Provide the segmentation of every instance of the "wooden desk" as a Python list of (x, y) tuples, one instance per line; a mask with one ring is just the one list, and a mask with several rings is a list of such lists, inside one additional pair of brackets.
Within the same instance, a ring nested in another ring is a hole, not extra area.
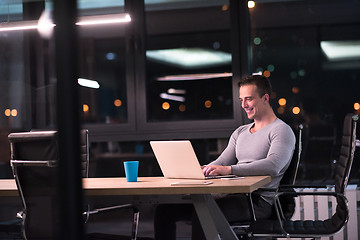
[[(207, 239), (238, 239), (235, 235), (224, 216), (211, 195), (211, 193), (249, 193), (263, 186), (271, 181), (271, 177), (267, 176), (255, 176), (253, 177), (246, 177), (242, 179), (232, 180), (219, 179), (207, 180), (212, 182), (212, 184), (206, 185), (180, 185), (172, 186), (171, 183), (178, 182), (192, 182), (197, 181), (202, 182), (202, 180), (166, 179), (162, 177), (142, 177), (138, 178), (138, 182), (132, 182), (128, 183), (125, 178), (88, 178), (83, 179), (83, 188), (86, 196), (108, 196), (131, 195), (145, 196), (150, 195), (181, 195), (185, 194), (189, 195), (194, 205), (205, 234)], [(16, 185), (14, 180), (4, 179), (0, 181), (0, 196), (18, 196)]]
[(171, 183), (180, 182), (197, 182), (201, 183), (203, 180), (168, 179), (161, 177), (142, 177), (138, 178), (138, 182), (126, 182), (126, 178), (89, 178), (83, 180), (83, 187), (86, 195), (92, 196), (99, 195), (103, 196), (106, 195), (146, 195), (193, 194), (227, 193), (249, 193), (270, 182), (271, 177), (265, 176), (256, 176), (252, 177), (246, 177), (242, 179), (232, 180), (217, 179), (205, 180), (213, 182), (211, 185), (180, 185), (172, 186)]
[(16, 184), (14, 179), (0, 179), (0, 197), (14, 197), (19, 196)]

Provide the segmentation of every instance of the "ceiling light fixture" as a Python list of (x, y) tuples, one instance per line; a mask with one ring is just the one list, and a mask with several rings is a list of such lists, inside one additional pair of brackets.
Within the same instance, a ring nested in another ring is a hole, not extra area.
[(115, 14), (103, 15), (89, 16), (79, 17), (79, 21), (75, 24), (78, 25), (82, 26), (87, 25), (91, 25), (110, 24), (123, 23), (130, 22), (131, 20), (131, 18), (129, 14), (123, 13), (121, 14)]
[(345, 41), (321, 41), (320, 44), (322, 50), (326, 56), (329, 61), (344, 61), (359, 60), (360, 58), (360, 40), (349, 40)]
[(176, 75), (170, 75), (162, 77), (158, 77), (157, 80), (158, 81), (176, 81), (195, 80), (199, 80), (212, 79), (219, 78), (232, 77), (232, 73), (203, 73), (201, 74), (194, 74)]
[(159, 63), (186, 69), (208, 68), (209, 67), (229, 65), (231, 64), (232, 58), (231, 53), (216, 50), (201, 48), (175, 48), (173, 49), (165, 49), (151, 50), (147, 50), (146, 53), (147, 58), (151, 60)]
[(84, 79), (82, 78), (78, 78), (78, 84), (84, 87), (87, 87), (96, 89), (100, 88), (100, 86), (98, 82), (94, 80)]
[(1, 23), (0, 24), (0, 31), (13, 31), (24, 30), (28, 30), (37, 29), (38, 26), (37, 25), (38, 21), (34, 20), (30, 21), (13, 22)]
[[(131, 18), (129, 14), (125, 13), (118, 14), (111, 14), (105, 15), (89, 16), (79, 17), (76, 25), (82, 26), (91, 25), (111, 24), (124, 23), (131, 22)], [(0, 23), (0, 32), (9, 31), (30, 30), (46, 28), (51, 28), (55, 26), (50, 18), (47, 18), (44, 22), (40, 17), (39, 21), (35, 20), (26, 21), (12, 22)]]
[(178, 96), (165, 93), (161, 93), (160, 96), (162, 99), (166, 99), (180, 102), (185, 102), (185, 97), (181, 96)]
[(170, 94), (186, 94), (186, 90), (182, 89), (179, 89), (169, 88), (167, 92)]

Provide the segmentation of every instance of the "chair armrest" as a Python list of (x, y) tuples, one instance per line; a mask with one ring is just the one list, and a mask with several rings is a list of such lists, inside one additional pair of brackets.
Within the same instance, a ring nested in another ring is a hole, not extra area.
[[(282, 192), (277, 192), (274, 197), (275, 201), (275, 202), (279, 202), (279, 196), (284, 195), (289, 195), (294, 197), (305, 196), (332, 196), (336, 198), (338, 200), (342, 202), (338, 203), (339, 204), (343, 204), (346, 208), (348, 212), (348, 200), (344, 194), (333, 192), (304, 192), (288, 191), (284, 191)], [(284, 219), (282, 213), (282, 209), (278, 207), (281, 205), (275, 204), (275, 209), (278, 222), (279, 220), (279, 225), (282, 232), (285, 236), (289, 236), (289, 233), (285, 230), (283, 225)]]
[(287, 191), (281, 191), (283, 192), (278, 192), (275, 194), (275, 198), (276, 198), (281, 195), (290, 195), (295, 197), (302, 196), (307, 196), (305, 195), (314, 196), (329, 196), (338, 197), (342, 198), (347, 201), (347, 199), (344, 194), (333, 192), (305, 192)]
[(122, 204), (124, 205), (119, 205), (107, 207), (94, 209), (90, 209), (90, 207), (88, 204), (88, 210), (84, 212), (83, 211), (83, 216), (85, 216), (85, 223), (88, 221), (90, 216), (93, 215), (106, 212), (123, 209), (130, 209), (133, 211), (134, 217), (139, 217), (139, 211), (137, 207), (132, 204)]
[(11, 166), (40, 166), (51, 167), (56, 166), (57, 162), (56, 160), (10, 160)]
[(291, 185), (292, 188), (317, 188), (321, 189), (326, 188), (331, 188), (335, 186), (333, 185)]
[(281, 191), (287, 190), (291, 190), (295, 188), (297, 188), (297, 185), (296, 187), (293, 185), (281, 185), (277, 188), (259, 188), (258, 191), (276, 192)]
[(84, 212), (83, 215), (97, 214), (98, 213), (109, 211), (120, 209), (128, 209), (128, 208), (132, 209), (134, 213), (138, 213), (139, 211), (137, 207), (132, 204), (122, 204), (124, 205), (119, 205), (107, 207), (95, 209)]
[(87, 211), (83, 213), (83, 216), (85, 216), (85, 224), (88, 220), (90, 215), (116, 210), (121, 209), (131, 209), (133, 212), (132, 226), (131, 233), (131, 239), (136, 239), (137, 237), (138, 228), (139, 224), (139, 214), (140, 216), (139, 210), (135, 205), (131, 204), (122, 204), (124, 205), (119, 205), (101, 208), (96, 209)]

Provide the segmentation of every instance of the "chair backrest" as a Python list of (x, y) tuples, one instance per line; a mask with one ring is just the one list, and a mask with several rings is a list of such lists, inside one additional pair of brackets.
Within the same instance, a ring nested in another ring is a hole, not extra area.
[[(282, 178), (280, 183), (280, 187), (282, 186), (286, 186), (286, 188), (291, 188), (292, 190), (291, 186), (295, 184), (302, 152), (302, 136), (303, 126), (304, 125), (300, 124), (297, 129), (296, 136), (297, 138), (297, 142), (295, 150), (293, 156), (289, 165)], [(286, 219), (290, 219), (293, 215), (294, 214), (296, 205), (294, 196), (282, 195), (279, 198), (280, 204), (283, 214)], [(274, 205), (273, 209), (273, 213), (270, 218), (271, 219), (276, 219), (277, 217), (275, 207)]]
[(84, 130), (81, 130), (80, 138), (81, 152), (81, 173), (83, 178), (88, 178), (89, 176), (89, 164), (90, 152), (89, 138), (88, 136), (89, 134), (87, 129), (82, 129)]
[(301, 123), (298, 127), (297, 138), (297, 145), (294, 154), (290, 163), (281, 180), (280, 185), (294, 185), (296, 180), (299, 165), (301, 157), (302, 149), (302, 136), (303, 126)]
[(345, 117), (343, 127), (343, 133), (340, 154), (335, 171), (335, 191), (339, 193), (344, 193), (348, 183), (352, 164), (353, 162), (356, 144), (356, 128), (359, 117), (357, 114), (347, 114)]
[[(23, 208), (23, 234), (25, 239), (57, 239), (54, 233), (58, 232), (56, 228), (59, 226), (58, 201), (57, 191), (58, 181), (57, 167), (58, 159), (58, 140), (56, 131), (30, 131), (32, 132), (13, 133), (8, 136), (11, 149), (11, 163), (13, 172), (22, 202)], [(87, 130), (81, 131), (81, 142), (82, 172), (83, 176), (87, 177), (88, 161), (88, 149)]]
[[(41, 131), (35, 130), (35, 131), (15, 133), (8, 134), (8, 139), (10, 143), (11, 153), (11, 159), (13, 160), (17, 159), (32, 160), (58, 160), (58, 148), (57, 131)], [(81, 160), (81, 171), (82, 177), (88, 177), (89, 167), (89, 150), (88, 129), (82, 129), (80, 134)]]
[[(357, 123), (359, 116), (355, 114), (347, 114), (345, 117), (343, 127), (343, 133), (340, 154), (335, 170), (335, 192), (338, 193), (343, 194), (347, 186), (349, 179), (351, 168), (353, 162), (356, 144), (356, 129)], [(349, 214), (348, 210), (347, 203), (343, 201), (341, 197), (337, 196), (336, 200), (337, 200), (336, 212), (328, 222), (328, 228), (338, 231), (344, 226), (348, 219)]]

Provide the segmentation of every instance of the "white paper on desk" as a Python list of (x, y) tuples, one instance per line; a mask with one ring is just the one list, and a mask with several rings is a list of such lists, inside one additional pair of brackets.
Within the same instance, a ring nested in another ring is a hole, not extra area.
[(232, 178), (221, 178), (219, 179), (226, 180), (232, 180), (243, 179), (246, 177), (234, 177)]
[(214, 183), (211, 181), (185, 181), (181, 182), (177, 182), (171, 183), (172, 187), (174, 185), (208, 185)]

